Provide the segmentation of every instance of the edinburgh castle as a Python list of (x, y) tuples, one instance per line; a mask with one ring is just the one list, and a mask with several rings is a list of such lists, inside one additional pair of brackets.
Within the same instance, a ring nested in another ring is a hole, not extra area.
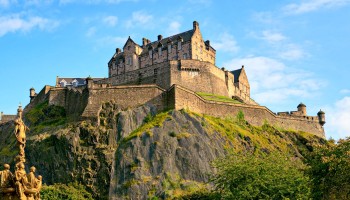
[[(98, 124), (100, 123), (100, 112), (104, 103), (112, 102), (122, 110), (133, 108), (146, 104), (151, 105), (158, 112), (169, 109), (188, 109), (194, 112), (220, 117), (230, 116), (235, 117), (239, 112), (243, 112), (246, 120), (251, 124), (259, 126), (266, 122), (281, 128), (308, 132), (321, 137), (325, 137), (323, 126), (325, 122), (325, 114), (322, 110), (314, 116), (308, 116), (305, 105), (301, 103), (297, 106), (297, 111), (276, 113), (272, 112), (266, 107), (260, 105), (250, 97), (250, 86), (244, 66), (234, 71), (230, 71), (216, 66), (216, 51), (211, 45), (209, 40), (203, 40), (198, 22), (193, 21), (193, 29), (165, 38), (160, 34), (155, 42), (143, 37), (141, 46), (129, 37), (122, 49), (118, 47), (108, 63), (108, 78), (98, 79), (89, 77), (85, 79), (77, 78), (67, 78), (57, 77), (55, 86), (46, 86), (36, 95), (34, 88), (30, 89), (30, 102), (23, 112), (46, 100), (50, 104), (64, 107), (69, 118), (73, 120), (82, 119), (88, 119)], [(4, 121), (0, 115), (0, 123)]]

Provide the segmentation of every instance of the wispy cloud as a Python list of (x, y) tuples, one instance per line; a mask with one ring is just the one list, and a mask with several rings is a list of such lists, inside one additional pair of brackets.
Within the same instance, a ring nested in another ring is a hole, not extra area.
[(116, 16), (109, 16), (105, 17), (102, 19), (103, 23), (104, 23), (109, 26), (112, 27), (113, 27), (117, 24), (118, 20), (118, 17)]
[(181, 24), (177, 21), (171, 21), (169, 25), (166, 32), (167, 35), (173, 35), (179, 33), (180, 31)]
[(296, 3), (289, 4), (284, 7), (283, 10), (286, 14), (301, 14), (309, 12), (316, 11), (320, 9), (327, 8), (331, 8), (344, 6), (350, 4), (350, 0), (306, 0), (308, 1), (304, 1), (298, 4)]
[(316, 94), (320, 90), (323, 85), (321, 81), (318, 80), (309, 72), (298, 70), (288, 67), (283, 63), (274, 59), (266, 57), (247, 57), (239, 59), (234, 59), (224, 64), (225, 67), (233, 70), (245, 64), (245, 69), (249, 75), (249, 79), (252, 92), (252, 97), (260, 103), (265, 104), (269, 103), (269, 104), (273, 103), (277, 104), (288, 99), (297, 97), (298, 99), (303, 98), (309, 98)]
[(350, 89), (343, 89), (339, 92), (342, 94), (349, 94), (350, 93)]
[(59, 0), (59, 4), (63, 5), (66, 4), (74, 3), (89, 4), (101, 4), (99, 3), (108, 4), (117, 4), (125, 2), (138, 2), (138, 0)]
[(8, 0), (0, 0), (0, 7), (8, 7), (10, 5), (10, 1)]
[(96, 27), (90, 27), (87, 31), (85, 35), (88, 37), (91, 37), (95, 35), (96, 31)]
[(305, 57), (306, 55), (306, 54), (303, 49), (299, 46), (298, 45), (289, 43), (289, 44), (284, 45), (281, 50), (280, 50), (278, 54), (280, 58), (288, 60), (298, 60)]
[(286, 36), (285, 36), (281, 33), (275, 31), (269, 30), (265, 30), (261, 32), (263, 33), (262, 34), (261, 38), (266, 41), (272, 43), (280, 42), (285, 40), (286, 38)]
[(350, 136), (350, 122), (349, 124), (350, 118), (350, 96), (347, 96), (335, 102), (335, 104), (330, 106), (329, 107), (326, 111), (326, 122), (327, 122), (325, 126), (327, 135), (332, 137), (336, 139), (348, 137)]
[(127, 28), (131, 28), (137, 26), (150, 26), (153, 19), (153, 16), (143, 11), (135, 11), (137, 12), (133, 12), (131, 17), (130, 19), (126, 21), (126, 26)]
[(55, 28), (59, 25), (58, 21), (48, 19), (36, 16), (32, 17), (29, 17), (25, 18), (18, 15), (12, 15), (8, 16), (0, 17), (0, 37), (5, 35), (9, 33), (12, 33), (20, 31), (21, 32), (28, 32), (35, 28), (38, 28), (42, 30), (51, 30)]
[(233, 53), (238, 52), (240, 48), (239, 47), (233, 35), (230, 34), (226, 32), (224, 32), (224, 33), (218, 36), (217, 39), (212, 42), (211, 45), (212, 46), (217, 50), (219, 50), (225, 52), (229, 52)]

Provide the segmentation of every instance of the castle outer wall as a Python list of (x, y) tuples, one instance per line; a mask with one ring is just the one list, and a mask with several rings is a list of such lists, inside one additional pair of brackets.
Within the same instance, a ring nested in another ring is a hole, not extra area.
[(25, 109), (25, 111), (44, 101), (48, 101), (50, 105), (58, 105), (66, 108), (67, 117), (73, 120), (90, 119), (98, 123), (99, 113), (102, 108), (102, 104), (108, 102), (113, 102), (122, 110), (133, 108), (146, 104), (154, 105), (158, 112), (168, 109), (188, 109), (194, 112), (219, 117), (228, 117), (226, 116), (236, 117), (239, 111), (243, 112), (245, 116), (245, 120), (251, 124), (257, 126), (261, 126), (266, 122), (277, 127), (288, 130), (292, 130), (308, 132), (323, 138), (325, 137), (323, 126), (321, 125), (317, 116), (305, 116), (277, 115), (264, 106), (241, 104), (225, 103), (206, 100), (199, 96), (195, 92), (175, 84), (166, 90), (156, 85), (138, 85), (116, 86), (111, 86), (107, 84), (95, 84), (90, 80), (86, 86), (77, 89), (61, 88), (57, 88), (46, 86), (43, 89)]
[(225, 117), (227, 116), (236, 117), (239, 111), (244, 112), (245, 120), (251, 124), (257, 126), (262, 126), (266, 122), (277, 127), (287, 130), (292, 130), (308, 132), (323, 138), (325, 137), (325, 133), (323, 127), (319, 122), (318, 116), (286, 116), (288, 115), (281, 116), (277, 115), (264, 106), (242, 104), (238, 104), (226, 103), (210, 101), (206, 100), (199, 96), (194, 92), (178, 85), (174, 85), (169, 91), (169, 98), (172, 99), (173, 105), (169, 105), (174, 109), (178, 110), (183, 109), (188, 109), (194, 112), (199, 113), (205, 114), (218, 117)]

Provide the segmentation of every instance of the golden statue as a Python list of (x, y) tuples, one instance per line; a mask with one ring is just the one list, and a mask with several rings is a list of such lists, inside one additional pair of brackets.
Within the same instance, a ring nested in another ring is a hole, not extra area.
[(42, 176), (35, 177), (36, 168), (31, 166), (29, 175), (25, 172), (25, 156), (26, 134), (26, 130), (30, 129), (23, 123), (22, 116), (23, 110), (21, 106), (19, 106), (18, 110), (17, 118), (14, 123), (15, 123), (15, 128), (14, 132), (16, 137), (19, 148), (19, 153), (16, 157), (16, 169), (13, 175), (10, 170), (10, 165), (6, 164), (4, 166), (4, 170), (0, 172), (0, 200), (40, 200), (40, 192), (42, 185)]

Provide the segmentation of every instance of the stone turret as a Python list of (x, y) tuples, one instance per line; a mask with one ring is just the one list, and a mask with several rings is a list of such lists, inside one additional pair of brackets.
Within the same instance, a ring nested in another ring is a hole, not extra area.
[(322, 126), (326, 123), (325, 118), (325, 112), (321, 110), (317, 113), (319, 120), (319, 122)]
[(302, 103), (301, 103), (297, 106), (298, 112), (300, 112), (302, 116), (307, 116), (307, 114), (306, 105)]
[(32, 88), (34, 87), (30, 88), (30, 102), (34, 101), (33, 100), (37, 95), (34, 88)]
[(195, 30), (199, 29), (199, 23), (197, 21), (193, 21), (193, 30)]
[(92, 89), (93, 87), (93, 83), (94, 85), (93, 80), (91, 77), (92, 76), (90, 76), (86, 78), (86, 82), (87, 88)]

